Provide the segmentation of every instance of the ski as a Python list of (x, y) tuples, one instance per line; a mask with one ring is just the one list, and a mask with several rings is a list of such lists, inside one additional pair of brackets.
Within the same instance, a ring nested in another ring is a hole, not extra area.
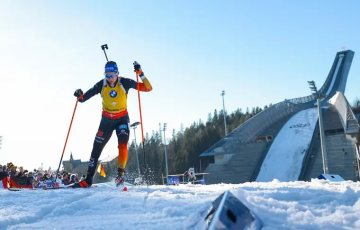
[(21, 191), (21, 188), (6, 188), (10, 191)]
[(122, 191), (127, 191), (127, 187), (122, 183), (116, 183), (116, 187), (122, 187)]
[[(80, 187), (73, 187), (75, 183), (67, 185), (63, 188), (82, 188)], [(84, 187), (87, 188), (95, 188), (98, 186), (96, 185), (92, 185), (89, 187)]]

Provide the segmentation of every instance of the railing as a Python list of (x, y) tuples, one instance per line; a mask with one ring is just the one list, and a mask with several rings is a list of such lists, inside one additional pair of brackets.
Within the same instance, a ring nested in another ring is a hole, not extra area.
[(347, 100), (341, 92), (337, 91), (336, 93), (328, 102), (334, 106), (337, 110), (340, 116), (340, 119), (342, 123), (345, 133), (354, 133), (359, 131), (358, 123), (356, 118)]
[(219, 141), (201, 154), (206, 157), (210, 153), (222, 152), (224, 154), (236, 154), (244, 143), (245, 144), (254, 141), (254, 138), (271, 125), (276, 122), (288, 115), (293, 114), (300, 111), (311, 107), (311, 105), (297, 104), (292, 103), (287, 100), (276, 104), (262, 111), (246, 121), (227, 135), (227, 136)]
[(287, 100), (276, 104), (264, 110), (245, 122), (233, 131), (231, 131), (235, 133), (231, 135), (237, 138), (235, 139), (241, 138), (242, 142), (247, 142), (252, 141), (254, 137), (260, 134), (264, 130), (274, 123), (278, 121), (284, 117), (291, 114), (303, 110), (312, 106), (307, 105), (295, 104), (290, 102)]
[(308, 96), (298, 98), (290, 99), (288, 100), (291, 102), (297, 104), (306, 103), (312, 101), (316, 100), (314, 99), (316, 98), (312, 95)]

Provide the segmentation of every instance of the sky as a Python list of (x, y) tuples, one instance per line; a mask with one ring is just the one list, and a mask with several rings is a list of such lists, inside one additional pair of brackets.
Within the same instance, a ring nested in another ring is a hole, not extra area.
[[(105, 58), (100, 45), (109, 44), (108, 57), (118, 63), (120, 74), (125, 77), (135, 79), (132, 62), (138, 61), (153, 87), (153, 91), (141, 94), (144, 133), (159, 130), (159, 123), (168, 123), (167, 137), (171, 136), (172, 129), (179, 130), (182, 123), (186, 128), (199, 119), (206, 121), (209, 113), (223, 108), (221, 93), (225, 89), (225, 106), (228, 114), (240, 107), (244, 111), (249, 108), (277, 103), (282, 100), (310, 95), (307, 80), (314, 80), (319, 88), (325, 81), (337, 52), (343, 48), (354, 50), (355, 55), (349, 75), (345, 95), (350, 102), (360, 95), (357, 90), (360, 81), (358, 77), (360, 72), (357, 52), (360, 48), (359, 16), (360, 1), (330, 1), (326, 0), (282, 1), (214, 1), (168, 1), (162, 0), (146, 1), (71, 1), (51, 2), (42, 0), (36, 1), (0, 1), (0, 135), (4, 136), (0, 156), (0, 165), (12, 161), (16, 165), (31, 168), (40, 166), (56, 168), (60, 160), (76, 100), (73, 94), (76, 89), (88, 90), (103, 77)], [(71, 151), (75, 159), (88, 161), (101, 116), (101, 97), (97, 95), (88, 101), (78, 105), (63, 159), (68, 161)], [(137, 91), (131, 90), (128, 97), (128, 108), (131, 122), (140, 121)], [(115, 134), (104, 149), (100, 159), (117, 154), (117, 140)], [(141, 130), (137, 128), (136, 133), (137, 141), (141, 141)], [(130, 141), (135, 137), (131, 131)]]

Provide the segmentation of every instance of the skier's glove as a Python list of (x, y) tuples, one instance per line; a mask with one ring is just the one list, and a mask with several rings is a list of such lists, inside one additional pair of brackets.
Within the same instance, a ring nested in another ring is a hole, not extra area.
[(140, 64), (135, 61), (134, 60), (133, 66), (134, 64), (134, 71), (138, 73), (140, 70), (141, 72), (141, 68)]
[(144, 72), (142, 70), (140, 64), (135, 61), (133, 64), (134, 66), (134, 72), (136, 72), (141, 78), (141, 79), (145, 78)]
[(83, 95), (83, 91), (81, 89), (77, 89), (74, 93), (74, 96), (81, 99)]

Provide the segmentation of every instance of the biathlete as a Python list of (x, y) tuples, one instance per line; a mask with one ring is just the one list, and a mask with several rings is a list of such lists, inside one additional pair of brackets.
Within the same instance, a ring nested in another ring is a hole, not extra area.
[(81, 188), (90, 187), (92, 184), (92, 180), (95, 173), (98, 160), (104, 147), (111, 137), (111, 135), (115, 129), (118, 140), (118, 156), (117, 167), (118, 172), (115, 181), (117, 185), (123, 184), (124, 180), (125, 169), (128, 157), (127, 143), (128, 143), (130, 132), (130, 121), (127, 109), (127, 97), (129, 89), (133, 89), (145, 92), (151, 91), (152, 87), (149, 81), (145, 76), (139, 63), (134, 62), (134, 71), (138, 74), (142, 81), (142, 83), (137, 83), (136, 81), (119, 76), (118, 68), (116, 63), (112, 61), (108, 61), (105, 66), (105, 78), (96, 83), (95, 85), (84, 94), (81, 89), (76, 90), (74, 94), (80, 102), (85, 102), (96, 94), (100, 94), (102, 98), (102, 116), (99, 127), (94, 142), (89, 163), (86, 179), (78, 183), (73, 184), (72, 187), (76, 188), (81, 187)]

